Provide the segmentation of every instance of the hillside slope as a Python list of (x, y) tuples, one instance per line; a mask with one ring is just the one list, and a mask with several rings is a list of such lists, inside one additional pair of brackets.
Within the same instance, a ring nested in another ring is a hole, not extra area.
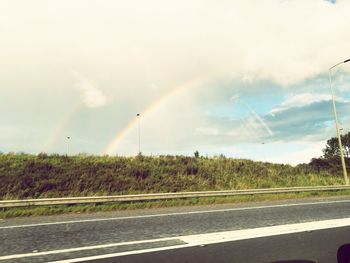
[(49, 155), (41, 154), (37, 156), (25, 154), (0, 154), (0, 199), (77, 196), (164, 192), (212, 190), (259, 188), (318, 185), (342, 184), (342, 177), (338, 175), (333, 175), (326, 172), (317, 172), (311, 167), (307, 165), (301, 165), (294, 167), (288, 165), (267, 163), (221, 157), (215, 158), (199, 158), (180, 156), (171, 156), (149, 157), (145, 156), (131, 157), (89, 156), (84, 155), (72, 156)]

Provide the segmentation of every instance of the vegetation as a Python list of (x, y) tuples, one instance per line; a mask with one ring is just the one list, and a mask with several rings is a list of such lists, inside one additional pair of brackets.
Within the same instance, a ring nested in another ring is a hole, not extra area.
[[(337, 137), (333, 137), (328, 140), (324, 149), (323, 150), (323, 155), (318, 158), (313, 158), (309, 164), (312, 169), (318, 172), (327, 172), (333, 174), (339, 175), (342, 173), (342, 169), (340, 159), (340, 153), (338, 139)], [(350, 132), (344, 135), (341, 135), (341, 139), (344, 150), (344, 155), (348, 173), (350, 172), (349, 167), (350, 169)]]
[(272, 194), (251, 195), (237, 196), (228, 196), (196, 198), (176, 199), (151, 201), (133, 202), (111, 203), (96, 204), (76, 205), (63, 205), (51, 206), (29, 207), (5, 209), (7, 208), (0, 209), (0, 218), (5, 218), (27, 216), (33, 216), (52, 215), (66, 213), (89, 213), (103, 211), (128, 210), (137, 209), (159, 208), (164, 207), (185, 206), (218, 204), (231, 203), (254, 202), (279, 200), (294, 199), (307, 198), (311, 197), (313, 198), (333, 196), (342, 196), (350, 194), (350, 190), (345, 190), (341, 191), (306, 192), (294, 193)]
[(170, 156), (148, 157), (141, 155), (134, 157), (86, 156), (88, 155), (66, 156), (41, 154), (37, 155), (19, 154), (0, 154), (0, 199), (15, 199), (53, 197), (103, 195), (141, 193), (190, 191), (236, 189), (282, 187), (291, 186), (325, 185), (342, 184), (342, 177), (325, 169), (318, 170), (310, 165), (305, 164), (294, 167), (289, 165), (275, 164), (228, 158), (222, 156), (215, 158), (205, 158), (198, 155), (194, 157), (178, 156)]
[[(323, 151), (324, 155), (319, 158), (313, 158), (309, 164), (301, 164), (295, 167), (287, 165), (228, 158), (222, 155), (214, 158), (202, 157), (196, 150), (193, 157), (181, 156), (168, 156), (148, 157), (141, 154), (135, 157), (88, 156), (83, 154), (75, 156), (40, 154), (36, 156), (27, 154), (0, 154), (0, 199), (15, 199), (55, 197), (104, 195), (145, 193), (214, 190), (264, 188), (321, 185), (334, 185), (343, 183), (337, 138), (330, 138)], [(195, 198), (168, 200), (82, 205), (70, 205), (0, 209), (0, 218), (17, 216), (46, 215), (64, 213), (89, 212), (186, 205), (256, 201), (297, 198), (314, 196), (349, 195), (350, 191), (338, 191), (334, 192), (322, 192), (275, 194), (239, 196)], [(350, 133), (342, 136), (345, 152), (347, 167), (350, 167)]]

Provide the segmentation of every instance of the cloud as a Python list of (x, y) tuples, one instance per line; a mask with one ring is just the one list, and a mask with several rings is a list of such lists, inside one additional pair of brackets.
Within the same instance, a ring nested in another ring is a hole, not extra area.
[[(350, 1), (339, 1), (335, 4), (321, 0), (300, 1), (296, 0), (286, 1), (267, 0), (263, 1), (249, 0), (217, 1), (211, 0), (203, 2), (198, 0), (190, 1), (181, 0), (169, 3), (161, 0), (153, 0), (141, 3), (137, 0), (123, 1), (102, 0), (97, 6), (93, 0), (59, 1), (40, 1), (26, 5), (24, 1), (14, 0), (3, 5), (0, 14), (0, 32), (3, 37), (2, 46), (3, 57), (0, 69), (8, 71), (15, 67), (21, 60), (24, 70), (34, 64), (50, 66), (54, 63), (66, 66), (73, 63), (76, 68), (89, 68), (95, 74), (111, 75), (121, 88), (126, 80), (130, 86), (140, 81), (172, 85), (177, 81), (184, 81), (201, 74), (209, 75), (213, 74), (237, 76), (249, 82), (255, 80), (267, 79), (286, 86), (323, 73), (332, 65), (347, 58), (348, 50), (350, 21), (348, 17), (350, 10)], [(38, 21), (44, 21), (43, 26), (37, 27)], [(17, 6), (25, 6), (22, 11)], [(349, 72), (349, 67), (343, 67)]]
[(264, 141), (264, 139), (270, 136), (270, 135), (260, 121), (255, 118), (257, 117), (250, 115), (245, 118), (234, 119), (227, 117), (207, 116), (205, 121), (206, 125), (195, 129), (197, 137), (192, 140), (193, 143), (195, 141), (201, 143), (205, 142), (216, 146), (217, 147), (221, 147), (225, 145), (229, 145), (233, 143), (252, 142), (256, 142), (260, 143)]
[[(290, 96), (272, 110), (273, 114), (270, 113), (259, 115), (254, 111), (249, 110), (249, 115), (236, 119), (228, 118), (230, 117), (207, 116), (205, 129), (197, 129), (197, 132), (207, 136), (207, 140), (215, 140), (216, 145), (224, 145), (230, 142), (258, 143), (263, 142), (298, 142), (312, 142), (325, 140), (335, 135), (334, 120), (331, 103), (330, 96), (325, 94), (313, 94), (303, 93)], [(342, 98), (337, 98), (337, 108), (339, 117), (346, 125), (347, 121), (346, 113), (350, 110), (350, 102)], [(346, 130), (349, 127), (345, 125)]]
[[(313, 158), (320, 156), (322, 152), (322, 150), (325, 146), (325, 142), (323, 141), (317, 141), (313, 142), (309, 142), (299, 143), (298, 148), (300, 149), (295, 149), (291, 151), (279, 153), (278, 155), (270, 156), (264, 160), (271, 162), (288, 164), (295, 165), (302, 163), (308, 162)], [(286, 148), (288, 147), (288, 143), (286, 143), (276, 142), (281, 146)]]
[(92, 108), (96, 108), (101, 107), (105, 105), (107, 101), (107, 97), (103, 94), (101, 90), (100, 90), (94, 85), (84, 77), (80, 74), (74, 71), (74, 75), (78, 80), (76, 87), (79, 91), (80, 90), (82, 98), (82, 101), (87, 107)]
[[(274, 131), (275, 133), (274, 140), (295, 141), (306, 141), (325, 140), (334, 135), (334, 119), (330, 100), (324, 100), (316, 100), (310, 103), (300, 104), (293, 107), (285, 108), (283, 110), (277, 111), (272, 115), (269, 114), (264, 116), (265, 120)], [(344, 117), (340, 119), (346, 120), (346, 114), (350, 109), (350, 103), (345, 100), (337, 100), (337, 107), (338, 115)]]
[[(25, 120), (42, 115), (41, 131), (49, 124), (53, 127), (60, 118), (62, 103), (74, 107), (76, 103), (76, 96), (67, 97), (72, 85), (71, 67), (78, 72), (74, 77), (83, 104), (90, 108), (109, 106), (97, 111), (88, 111), (83, 107), (70, 129), (90, 142), (95, 136), (100, 136), (95, 145), (87, 150), (97, 153), (112, 140), (116, 133), (123, 130), (136, 114), (156, 102), (175, 87), (202, 76), (208, 77), (210, 85), (166, 104), (142, 121), (142, 142), (146, 150), (150, 146), (170, 152), (205, 145), (231, 145), (236, 142), (256, 142), (278, 140), (303, 140), (315, 133), (319, 135), (333, 118), (326, 89), (319, 95), (306, 92), (320, 91), (319, 86), (327, 86), (327, 71), (330, 66), (347, 58), (350, 40), (349, 27), (350, 1), (340, 0), (334, 4), (321, 0), (300, 1), (250, 0), (214, 1), (192, 0), (166, 1), (158, 0), (140, 1), (102, 0), (97, 3), (93, 0), (59, 1), (36, 1), (14, 0), (2, 5), (0, 11), (0, 33), (2, 37), (0, 52), (1, 87), (0, 102), (3, 112), (11, 112), (12, 124), (19, 115)], [(342, 83), (335, 83), (340, 71), (334, 70), (334, 86), (348, 90), (350, 63), (339, 67), (344, 72)], [(118, 150), (127, 152), (131, 148), (137, 151), (137, 128)], [(247, 101), (253, 110), (232, 105), (238, 100)], [(306, 88), (305, 80), (313, 82), (320, 76), (320, 81), (313, 90)], [(44, 110), (37, 111), (38, 99), (46, 95)], [(347, 102), (338, 101), (340, 113), (348, 108)], [(214, 84), (218, 80), (233, 80), (224, 87)], [(284, 95), (293, 92), (299, 94), (291, 95), (280, 103)], [(213, 112), (212, 116), (205, 116), (204, 112)], [(90, 124), (98, 130), (86, 129)]]
[(230, 101), (235, 102), (237, 102), (238, 101), (240, 97), (239, 94), (234, 94), (230, 99)]
[(320, 94), (304, 93), (300, 93), (302, 94), (297, 94), (289, 95), (281, 104), (274, 108), (270, 111), (271, 114), (275, 114), (281, 111), (287, 110), (290, 108), (298, 107), (302, 107), (318, 102), (331, 100), (331, 95), (327, 94)]
[(209, 127), (199, 127), (195, 129), (197, 130), (196, 131), (203, 134), (208, 135), (219, 135), (219, 131), (217, 129)]

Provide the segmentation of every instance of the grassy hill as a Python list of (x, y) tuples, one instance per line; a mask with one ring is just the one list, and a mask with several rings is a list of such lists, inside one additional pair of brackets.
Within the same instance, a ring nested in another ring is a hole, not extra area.
[(149, 157), (145, 156), (131, 157), (90, 156), (83, 155), (73, 156), (48, 155), (42, 154), (37, 156), (25, 154), (0, 154), (0, 199), (14, 199), (48, 197), (103, 195), (141, 193), (215, 190), (261, 188), (318, 185), (343, 184), (342, 177), (325, 171), (318, 171), (306, 164), (293, 167), (289, 165), (267, 163), (221, 157), (215, 158), (176, 156), (169, 156)]

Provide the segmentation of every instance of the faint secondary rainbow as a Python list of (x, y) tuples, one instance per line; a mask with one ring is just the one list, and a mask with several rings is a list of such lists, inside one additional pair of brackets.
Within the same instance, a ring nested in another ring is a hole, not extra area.
[(71, 111), (67, 112), (51, 134), (48, 139), (45, 143), (43, 148), (41, 152), (45, 152), (45, 153), (49, 152), (52, 148), (57, 142), (57, 141), (63, 137), (63, 133), (76, 114), (78, 113), (82, 106), (82, 105), (83, 104), (79, 103), (73, 107)]
[[(186, 90), (197, 86), (204, 81), (203, 80), (198, 78), (185, 83), (179, 86), (178, 86), (159, 98), (159, 99), (147, 107), (144, 111), (140, 112), (140, 117), (144, 119), (148, 115), (156, 110), (163, 105), (170, 99), (180, 93)], [(138, 125), (138, 119), (134, 118), (123, 130), (118, 133), (112, 141), (112, 142), (108, 144), (106, 148), (102, 151), (102, 154), (113, 154), (121, 141), (128, 133)]]

